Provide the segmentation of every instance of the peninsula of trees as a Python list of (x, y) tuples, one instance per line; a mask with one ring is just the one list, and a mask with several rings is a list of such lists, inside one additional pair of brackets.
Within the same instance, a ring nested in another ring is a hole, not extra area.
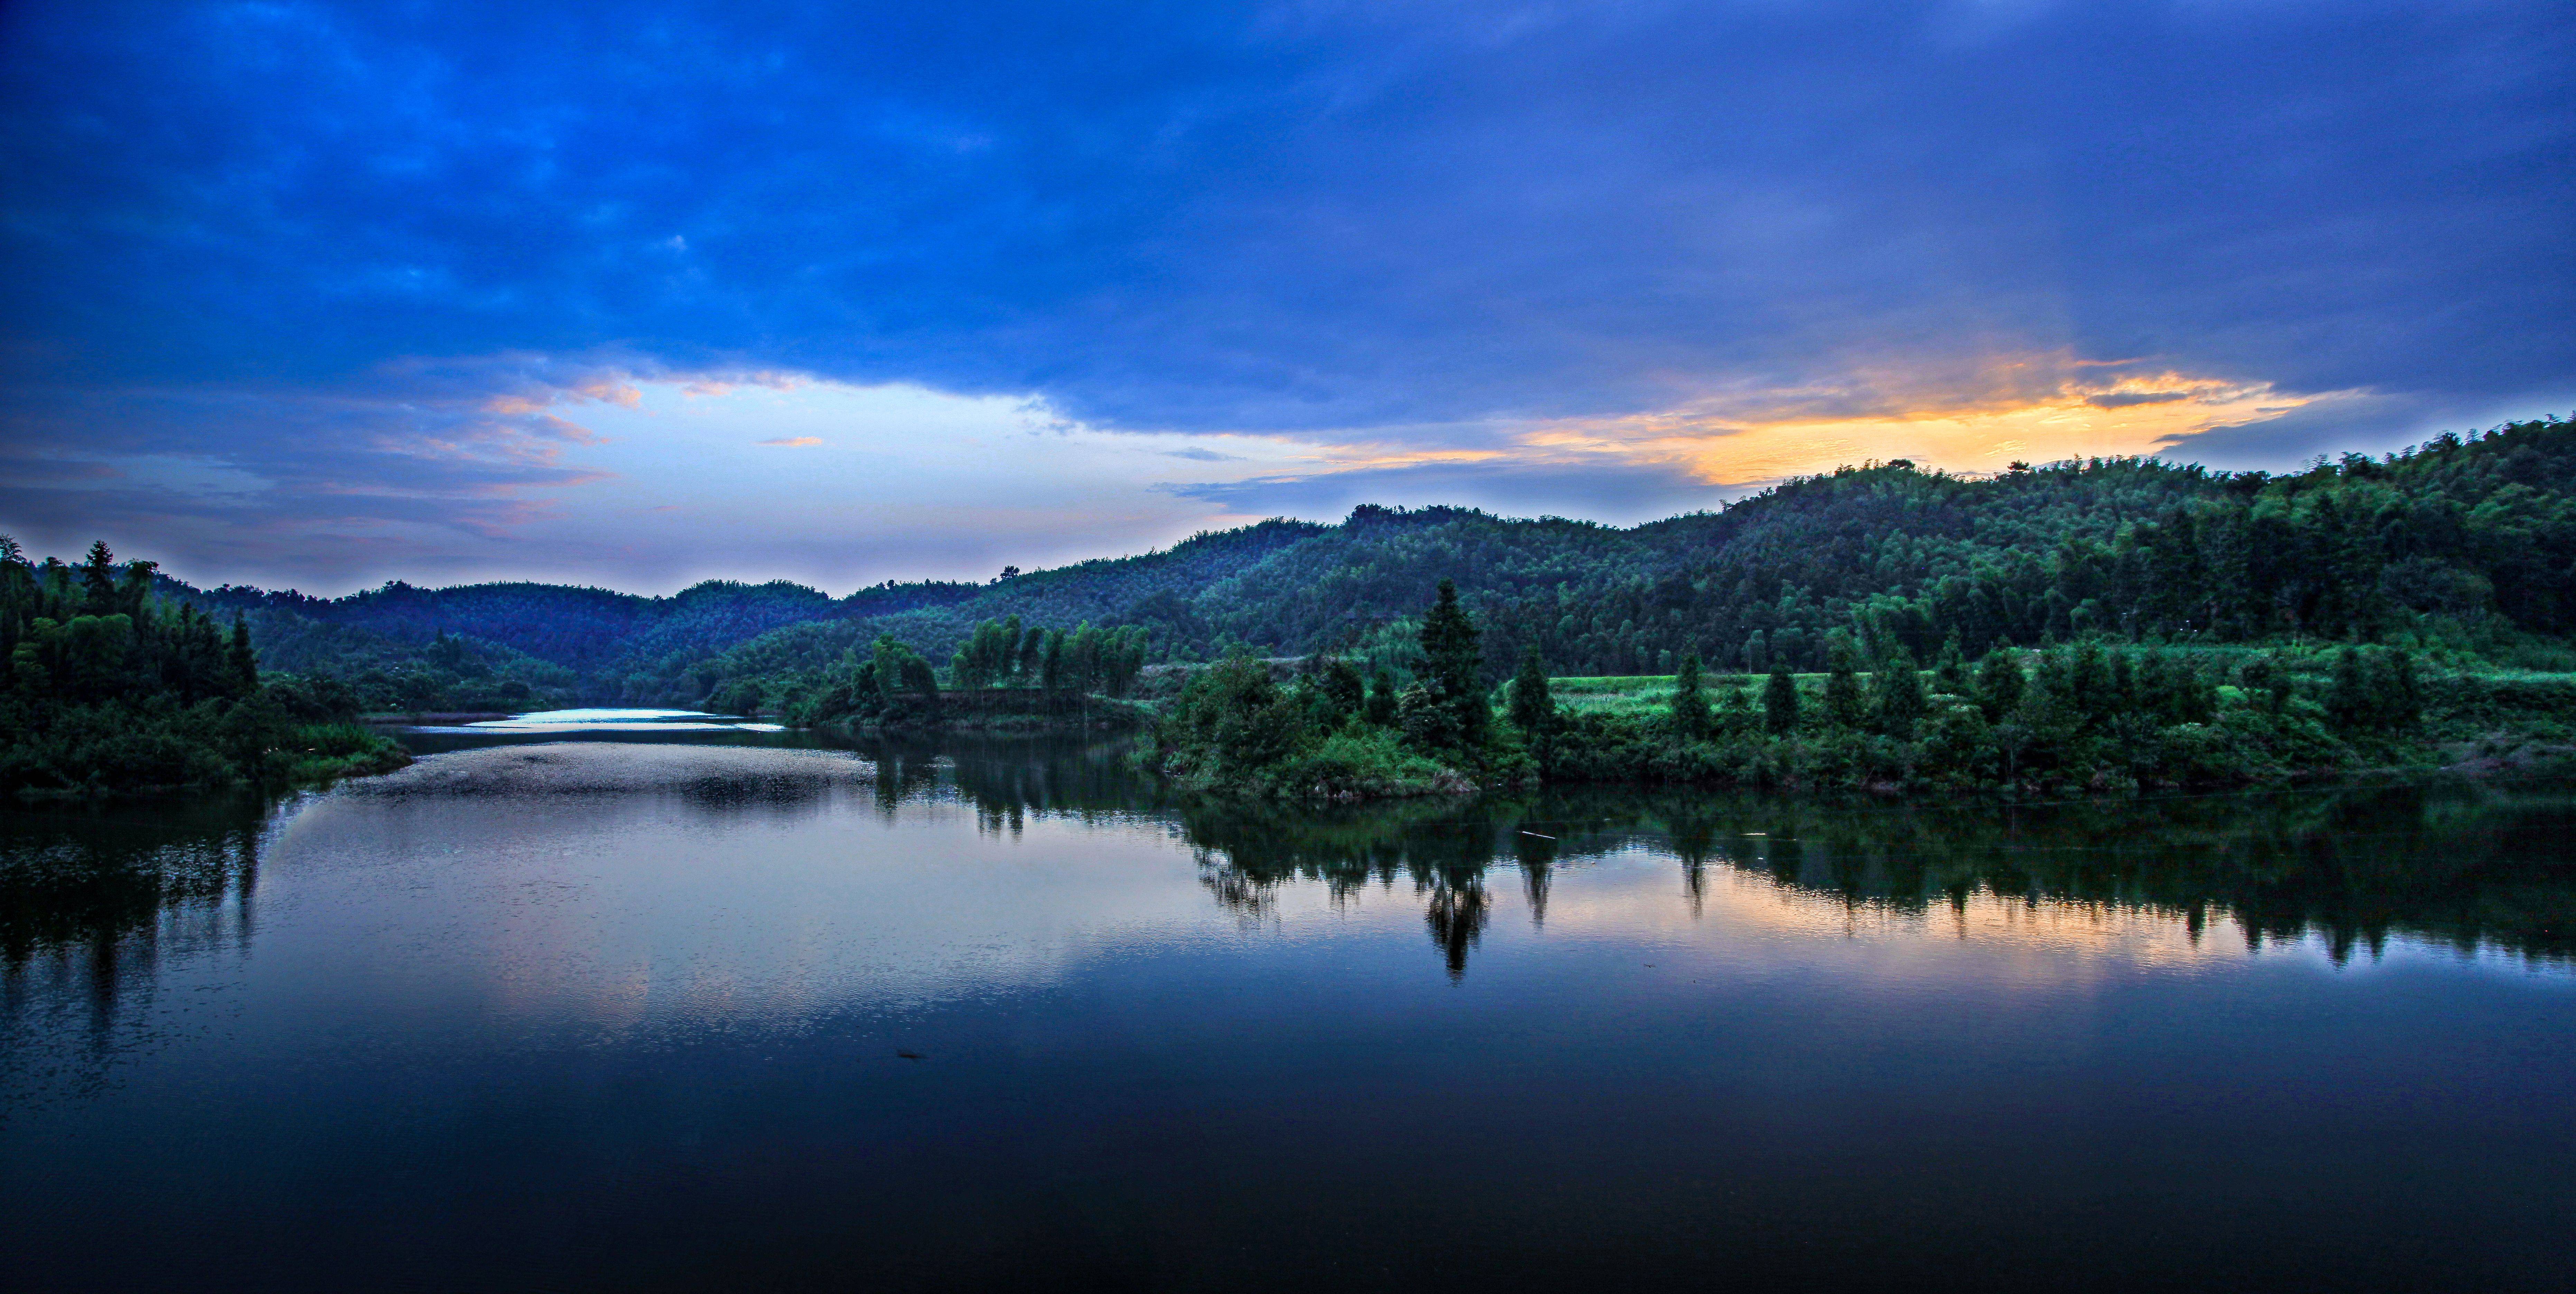
[(187, 602), (158, 596), (153, 562), (118, 563), (104, 542), (93, 544), (83, 563), (29, 565), (15, 541), (0, 536), (0, 656), (9, 670), (0, 694), (0, 791), (28, 795), (76, 795), (248, 785), (277, 786), (392, 768), (410, 761), (398, 746), (356, 724), (357, 698), (337, 679), (262, 678), (249, 628), (238, 616), (226, 628)]

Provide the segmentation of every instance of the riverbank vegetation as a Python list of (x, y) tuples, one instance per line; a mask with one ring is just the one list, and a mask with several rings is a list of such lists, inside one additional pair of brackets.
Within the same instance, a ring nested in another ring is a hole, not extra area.
[(1445, 580), (1420, 629), (1420, 681), (1392, 695), (1390, 674), (1369, 694), (1351, 661), (1316, 656), (1284, 681), (1266, 663), (1241, 655), (1198, 674), (1171, 705), (1143, 758), (1189, 787), (1257, 795), (1347, 799), (1580, 782), (1890, 791), (1987, 790), (2034, 794), (2265, 785), (2368, 769), (2563, 761), (2576, 750), (2576, 676), (2426, 670), (2403, 644), (2201, 649), (2092, 637), (2035, 650), (1998, 645), (1971, 664), (1953, 635), (1927, 670), (1897, 641), (1873, 662), (1851, 632), (1828, 634), (1822, 674), (1795, 674), (1782, 662), (1763, 676), (1710, 676), (1693, 653), (1672, 677), (1554, 680), (1534, 647), (1501, 693), (1502, 715), (1482, 686), (1481, 636)]
[(358, 697), (340, 680), (262, 676), (248, 625), (238, 617), (226, 628), (188, 603), (169, 604), (156, 596), (151, 562), (118, 563), (104, 543), (94, 544), (84, 562), (29, 564), (14, 541), (0, 537), (0, 656), (9, 671), (0, 685), (0, 792), (28, 796), (86, 796), (228, 786), (281, 786), (397, 767), (410, 761), (397, 745), (357, 724)]

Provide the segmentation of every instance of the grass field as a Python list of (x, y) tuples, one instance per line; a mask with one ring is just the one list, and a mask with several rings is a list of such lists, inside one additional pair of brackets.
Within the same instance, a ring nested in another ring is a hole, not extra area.
[[(2541, 727), (2551, 732), (2576, 725), (2576, 673), (2492, 668), (2460, 671), (2431, 669), (2425, 672), (2428, 726), (2434, 735), (2457, 739), (2512, 716), (2525, 728), (2534, 720), (2546, 720)], [(1578, 713), (1660, 717), (1669, 706), (1674, 676), (1551, 677), (1550, 693), (1562, 705)], [(1725, 688), (1744, 687), (1748, 704), (1758, 708), (1763, 676), (1711, 673), (1704, 676), (1704, 690), (1714, 706)], [(1796, 676), (1805, 705), (1819, 705), (1827, 675), (1805, 672)], [(2299, 662), (2299, 672), (2312, 688), (2322, 684), (2323, 658)], [(2229, 705), (2240, 701), (2236, 687), (2222, 684), (2221, 695)], [(1497, 689), (1496, 706), (1508, 703), (1506, 691)]]
[[(1621, 715), (1662, 714), (1669, 704), (1675, 676), (1606, 676), (1551, 678), (1550, 693), (1562, 705), (1577, 712)], [(1703, 676), (1703, 685), (1713, 704), (1723, 688), (1746, 687), (1755, 695), (1764, 679), (1748, 675), (1711, 673)], [(1803, 691), (1821, 692), (1824, 674), (1803, 674), (1798, 676)]]

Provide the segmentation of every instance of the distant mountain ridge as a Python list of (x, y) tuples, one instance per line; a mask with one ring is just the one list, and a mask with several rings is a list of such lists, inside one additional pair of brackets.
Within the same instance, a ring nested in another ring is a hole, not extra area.
[(665, 598), (524, 582), (423, 590), (400, 582), (335, 600), (229, 586), (203, 591), (165, 580), (163, 593), (218, 613), (254, 612), (266, 667), (291, 671), (438, 670), (422, 653), (519, 679), (538, 695), (689, 705), (743, 678), (790, 690), (882, 632), (941, 662), (981, 621), (1016, 615), (1029, 625), (1143, 625), (1157, 658), (1197, 659), (1240, 645), (1271, 652), (1348, 651), (1401, 663), (1412, 621), (1442, 577), (1453, 578), (1486, 631), (1486, 661), (1498, 671), (1531, 644), (1561, 673), (1657, 673), (1688, 652), (1736, 668), (1756, 656), (1812, 664), (1831, 629), (1850, 628), (1874, 651), (1902, 645), (1926, 659), (1954, 634), (1967, 650), (2098, 633), (2200, 643), (2432, 633), (2490, 657), (2549, 650), (2576, 625), (2576, 425), (2551, 418), (2435, 441), (2383, 460), (2354, 455), (2292, 475), (2232, 474), (2147, 459), (2091, 459), (1968, 479), (1890, 462), (1792, 481), (1721, 509), (1624, 528), (1559, 518), (1507, 519), (1469, 509), (1360, 507), (1339, 525), (1275, 519), (1136, 556), (1090, 560), (988, 583), (888, 582), (837, 599), (798, 584), (710, 581)]

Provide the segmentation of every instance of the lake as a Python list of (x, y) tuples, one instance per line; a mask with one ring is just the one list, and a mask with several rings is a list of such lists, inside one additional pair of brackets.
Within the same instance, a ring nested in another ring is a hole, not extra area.
[(2576, 1278), (2576, 799), (2561, 783), (2391, 787), (2083, 805), (1929, 807), (1716, 795), (1592, 794), (1322, 811), (1173, 801), (1103, 745), (840, 742), (686, 715), (591, 714), (413, 732), (414, 768), (277, 803), (214, 801), (0, 812), (0, 1249), (11, 1289), (1066, 1289), (1927, 1288), (2568, 1290)]

